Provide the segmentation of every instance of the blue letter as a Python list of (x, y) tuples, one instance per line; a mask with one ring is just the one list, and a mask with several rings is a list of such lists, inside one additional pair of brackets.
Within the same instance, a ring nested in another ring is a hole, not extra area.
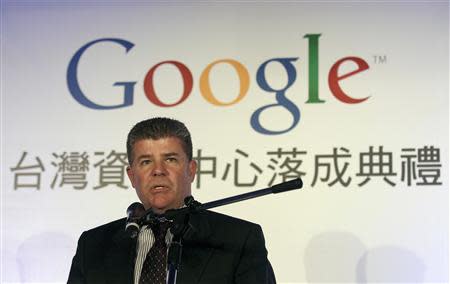
[(96, 109), (112, 109), (124, 107), (129, 106), (133, 104), (133, 96), (134, 86), (136, 82), (118, 82), (114, 83), (114, 86), (124, 86), (124, 100), (123, 104), (106, 106), (97, 104), (88, 99), (82, 92), (78, 83), (77, 74), (77, 67), (80, 59), (83, 53), (90, 47), (95, 44), (99, 42), (113, 42), (118, 44), (122, 46), (126, 49), (126, 53), (135, 45), (128, 41), (120, 39), (108, 38), (100, 39), (88, 43), (79, 49), (75, 54), (71, 60), (68, 67), (67, 74), (67, 82), (69, 90), (75, 100), (81, 104), (89, 108)]
[[(300, 119), (300, 111), (296, 105), (291, 101), (285, 97), (285, 91), (293, 84), (296, 79), (296, 70), (291, 62), (295, 61), (299, 58), (274, 58), (266, 61), (258, 68), (257, 73), (257, 82), (260, 87), (264, 90), (268, 92), (276, 92), (276, 99), (277, 103), (264, 106), (258, 109), (252, 114), (251, 119), (251, 124), (254, 129), (258, 132), (264, 134), (271, 135), (282, 134), (288, 132), (296, 126)], [(285, 108), (292, 114), (293, 118), (293, 123), (287, 129), (278, 131), (272, 131), (268, 129), (263, 127), (260, 122), (260, 114), (265, 110), (272, 107), (276, 107), (281, 106)], [(287, 73), (288, 79), (287, 85), (283, 89), (277, 90), (274, 89), (269, 86), (265, 77), (265, 69), (268, 64), (273, 61), (278, 62), (282, 64), (285, 69)]]

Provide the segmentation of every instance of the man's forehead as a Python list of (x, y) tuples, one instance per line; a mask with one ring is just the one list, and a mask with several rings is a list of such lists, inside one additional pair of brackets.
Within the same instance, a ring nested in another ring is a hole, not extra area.
[(154, 153), (150, 151), (145, 151), (145, 150), (140, 153), (139, 154), (137, 158), (150, 157), (157, 155), (166, 156), (180, 156), (184, 154), (182, 152), (166, 151), (168, 152), (163, 151), (158, 153)]
[(149, 152), (149, 154), (155, 150), (163, 154), (179, 154), (184, 153), (184, 149), (182, 140), (176, 137), (168, 137), (164, 137), (156, 139), (140, 139), (136, 141), (132, 149), (136, 152), (136, 150), (140, 152)]

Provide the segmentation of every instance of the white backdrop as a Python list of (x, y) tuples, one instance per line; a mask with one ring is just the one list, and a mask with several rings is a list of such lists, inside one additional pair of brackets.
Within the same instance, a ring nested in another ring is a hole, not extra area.
[[(298, 176), (305, 182), (303, 189), (217, 208), (221, 212), (262, 224), (270, 257), (279, 283), (352, 282), (411, 282), (445, 283), (449, 280), (448, 267), (448, 155), (449, 6), (447, 1), (399, 2), (235, 2), (71, 1), (2, 1), (1, 76), (1, 237), (2, 283), (21, 282), (65, 282), (78, 238), (82, 231), (124, 216), (127, 206), (138, 199), (124, 174), (125, 139), (130, 128), (138, 121), (155, 116), (169, 116), (184, 121), (192, 132), (195, 156), (202, 165), (192, 190), (197, 200), (205, 202), (262, 188)], [(154, 92), (163, 105), (177, 104), (185, 90), (188, 98), (174, 106), (159, 106), (147, 98), (149, 80), (154, 82)], [(192, 76), (191, 91), (176, 66), (164, 61), (178, 61)], [(70, 61), (79, 62), (73, 70), (69, 68)], [(109, 110), (97, 108), (126, 104)], [(82, 95), (92, 107), (81, 104)], [(348, 103), (352, 99), (367, 99), (357, 103)], [(125, 85), (130, 90), (125, 104)], [(145, 79), (154, 66), (154, 74)], [(207, 96), (207, 85), (213, 94)], [(94, 43), (81, 52), (82, 47)]]

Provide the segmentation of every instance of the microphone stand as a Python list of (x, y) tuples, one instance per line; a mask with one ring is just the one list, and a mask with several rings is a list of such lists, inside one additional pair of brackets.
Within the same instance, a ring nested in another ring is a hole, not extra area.
[(274, 185), (268, 188), (263, 189), (238, 195), (202, 204), (194, 200), (192, 196), (186, 197), (185, 200), (186, 207), (179, 209), (172, 209), (161, 215), (155, 215), (154, 213), (150, 212), (143, 216), (143, 223), (151, 224), (151, 223), (155, 222), (155, 218), (165, 218), (169, 220), (173, 220), (173, 230), (171, 229), (173, 236), (169, 249), (167, 261), (168, 261), (168, 267), (166, 284), (176, 284), (177, 274), (181, 264), (182, 246), (182, 241), (184, 235), (188, 229), (189, 214), (241, 201), (258, 197), (269, 194), (283, 192), (302, 188), (303, 184), (302, 179), (298, 178), (293, 180)]

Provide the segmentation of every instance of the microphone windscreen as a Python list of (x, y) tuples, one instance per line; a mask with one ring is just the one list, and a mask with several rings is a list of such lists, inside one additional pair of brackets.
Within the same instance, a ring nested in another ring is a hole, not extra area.
[(140, 218), (144, 215), (145, 211), (145, 210), (144, 206), (140, 203), (138, 202), (134, 202), (128, 207), (126, 212), (129, 219), (132, 218)]
[(145, 209), (144, 207), (141, 203), (137, 202), (133, 202), (127, 209), (127, 217), (125, 231), (129, 234), (131, 238), (136, 238), (139, 233), (140, 227), (140, 221), (141, 217), (145, 214)]

